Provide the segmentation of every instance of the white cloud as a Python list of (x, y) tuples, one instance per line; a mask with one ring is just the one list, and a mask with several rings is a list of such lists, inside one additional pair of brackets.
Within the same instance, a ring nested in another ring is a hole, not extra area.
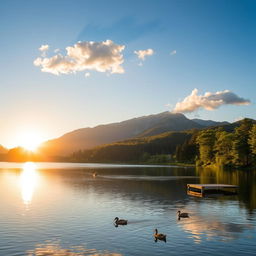
[(150, 56), (154, 54), (154, 53), (153, 49), (149, 49), (145, 50), (141, 50), (135, 51), (134, 52), (137, 56), (138, 58), (144, 61), (146, 56)]
[(63, 56), (63, 55), (59, 53), (55, 55), (50, 58), (42, 57), (44, 58), (39, 57), (34, 61), (34, 65), (40, 67), (42, 72), (48, 72), (56, 75), (63, 74), (77, 73), (78, 71), (93, 70), (100, 72), (120, 73), (124, 73), (124, 68), (120, 65), (124, 62), (123, 55), (120, 53), (124, 50), (125, 46), (116, 44), (110, 40), (100, 42), (86, 41), (82, 42), (80, 41), (73, 46), (66, 47), (67, 54)]
[(49, 45), (45, 44), (47, 45), (41, 45), (41, 47), (37, 49), (39, 49), (39, 51), (41, 51), (41, 57), (46, 57), (46, 52), (48, 51), (49, 47)]
[(41, 48), (40, 46), (39, 51), (43, 52), (48, 50), (49, 49), (49, 45), (45, 44), (47, 45), (41, 45)]
[(170, 55), (174, 55), (178, 52), (175, 50), (174, 50), (170, 52)]
[(213, 110), (221, 106), (222, 105), (230, 104), (235, 105), (246, 105), (250, 104), (250, 100), (245, 99), (238, 96), (229, 90), (219, 91), (215, 93), (207, 92), (203, 95), (198, 95), (198, 90), (194, 89), (190, 95), (186, 97), (183, 101), (177, 103), (173, 111), (175, 113), (180, 113), (178, 112), (185, 113), (192, 112), (200, 108), (203, 108), (207, 110)]

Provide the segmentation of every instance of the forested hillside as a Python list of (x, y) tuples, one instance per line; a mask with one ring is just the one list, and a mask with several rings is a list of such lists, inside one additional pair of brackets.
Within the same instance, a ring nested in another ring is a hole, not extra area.
[(69, 159), (70, 161), (87, 162), (140, 162), (145, 163), (149, 162), (162, 163), (174, 162), (181, 163), (192, 163), (204, 166), (208, 165), (229, 166), (241, 167), (246, 166), (254, 166), (256, 158), (256, 125), (254, 120), (248, 119), (243, 120), (232, 125), (216, 127), (200, 130), (195, 129), (183, 132), (169, 132), (159, 135), (133, 139), (106, 145), (89, 150), (81, 150), (73, 153)]
[(255, 165), (256, 155), (256, 126), (255, 121), (249, 119), (245, 119), (241, 121), (239, 126), (235, 128), (233, 132), (227, 132), (220, 128), (203, 130), (199, 132), (197, 137), (196, 142), (198, 146), (197, 163), (199, 165), (210, 165), (214, 164), (224, 166), (234, 166), (238, 167)]
[(169, 132), (154, 136), (132, 139), (102, 146), (93, 149), (87, 150), (81, 150), (73, 153), (70, 158), (71, 161), (84, 162), (147, 162), (151, 157), (156, 155), (161, 158), (164, 154), (164, 161), (170, 161), (175, 154), (176, 147), (190, 140), (193, 135), (194, 131), (188, 131), (186, 132)]

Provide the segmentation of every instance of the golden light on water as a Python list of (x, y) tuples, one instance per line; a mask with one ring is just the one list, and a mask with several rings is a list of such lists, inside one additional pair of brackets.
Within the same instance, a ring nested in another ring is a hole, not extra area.
[(49, 243), (43, 244), (38, 244), (35, 249), (27, 251), (27, 255), (30, 256), (80, 256), (84, 255), (91, 256), (122, 256), (122, 254), (118, 253), (114, 253), (107, 251), (100, 252), (96, 249), (88, 249), (82, 246), (71, 246), (73, 247), (67, 249), (62, 247), (61, 246), (58, 242), (52, 243), (49, 240)]
[(23, 170), (20, 176), (21, 193), (23, 202), (27, 205), (31, 203), (33, 195), (35, 189), (38, 184), (39, 175), (36, 169), (36, 164), (32, 162), (28, 162), (23, 165)]

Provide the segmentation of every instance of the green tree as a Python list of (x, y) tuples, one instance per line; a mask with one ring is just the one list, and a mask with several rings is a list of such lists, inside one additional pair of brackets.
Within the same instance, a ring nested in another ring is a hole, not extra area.
[(214, 147), (215, 157), (215, 161), (218, 165), (225, 166), (232, 165), (233, 155), (232, 157), (233, 142), (234, 138), (234, 134), (233, 133), (229, 133), (225, 131), (219, 131), (217, 132), (216, 133), (216, 139)]
[(233, 159), (233, 163), (237, 166), (248, 166), (251, 162), (251, 149), (249, 143), (249, 138), (250, 132), (252, 128), (252, 120), (248, 119), (244, 119), (241, 123), (241, 125), (235, 129), (235, 134), (234, 138), (232, 151)]
[(197, 151), (196, 143), (190, 140), (188, 140), (183, 143), (184, 144), (178, 145), (177, 145), (175, 154), (177, 162), (190, 163), (194, 163)]
[(256, 161), (256, 125), (255, 123), (252, 127), (252, 128), (249, 134), (249, 144), (252, 154), (253, 160)]
[(211, 129), (207, 130), (200, 131), (196, 141), (199, 146), (199, 159), (201, 163), (199, 163), (205, 165), (212, 164), (214, 161), (214, 153), (215, 135), (216, 131)]

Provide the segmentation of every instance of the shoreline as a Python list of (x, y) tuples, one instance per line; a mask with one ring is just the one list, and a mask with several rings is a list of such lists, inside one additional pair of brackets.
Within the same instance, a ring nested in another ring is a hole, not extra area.
[(95, 162), (91, 163), (87, 162), (77, 162), (57, 161), (19, 161), (21, 162), (13, 161), (0, 161), (0, 166), (3, 165), (10, 165), (12, 164), (17, 165), (21, 165), (30, 162), (37, 164), (51, 164), (55, 165), (56, 164), (66, 164), (70, 165), (74, 164), (79, 165), (86, 165), (90, 166), (97, 165), (104, 165), (126, 167), (174, 167), (196, 167), (196, 166), (192, 164), (178, 163), (156, 163), (136, 162), (125, 162), (127, 163), (121, 162)]

